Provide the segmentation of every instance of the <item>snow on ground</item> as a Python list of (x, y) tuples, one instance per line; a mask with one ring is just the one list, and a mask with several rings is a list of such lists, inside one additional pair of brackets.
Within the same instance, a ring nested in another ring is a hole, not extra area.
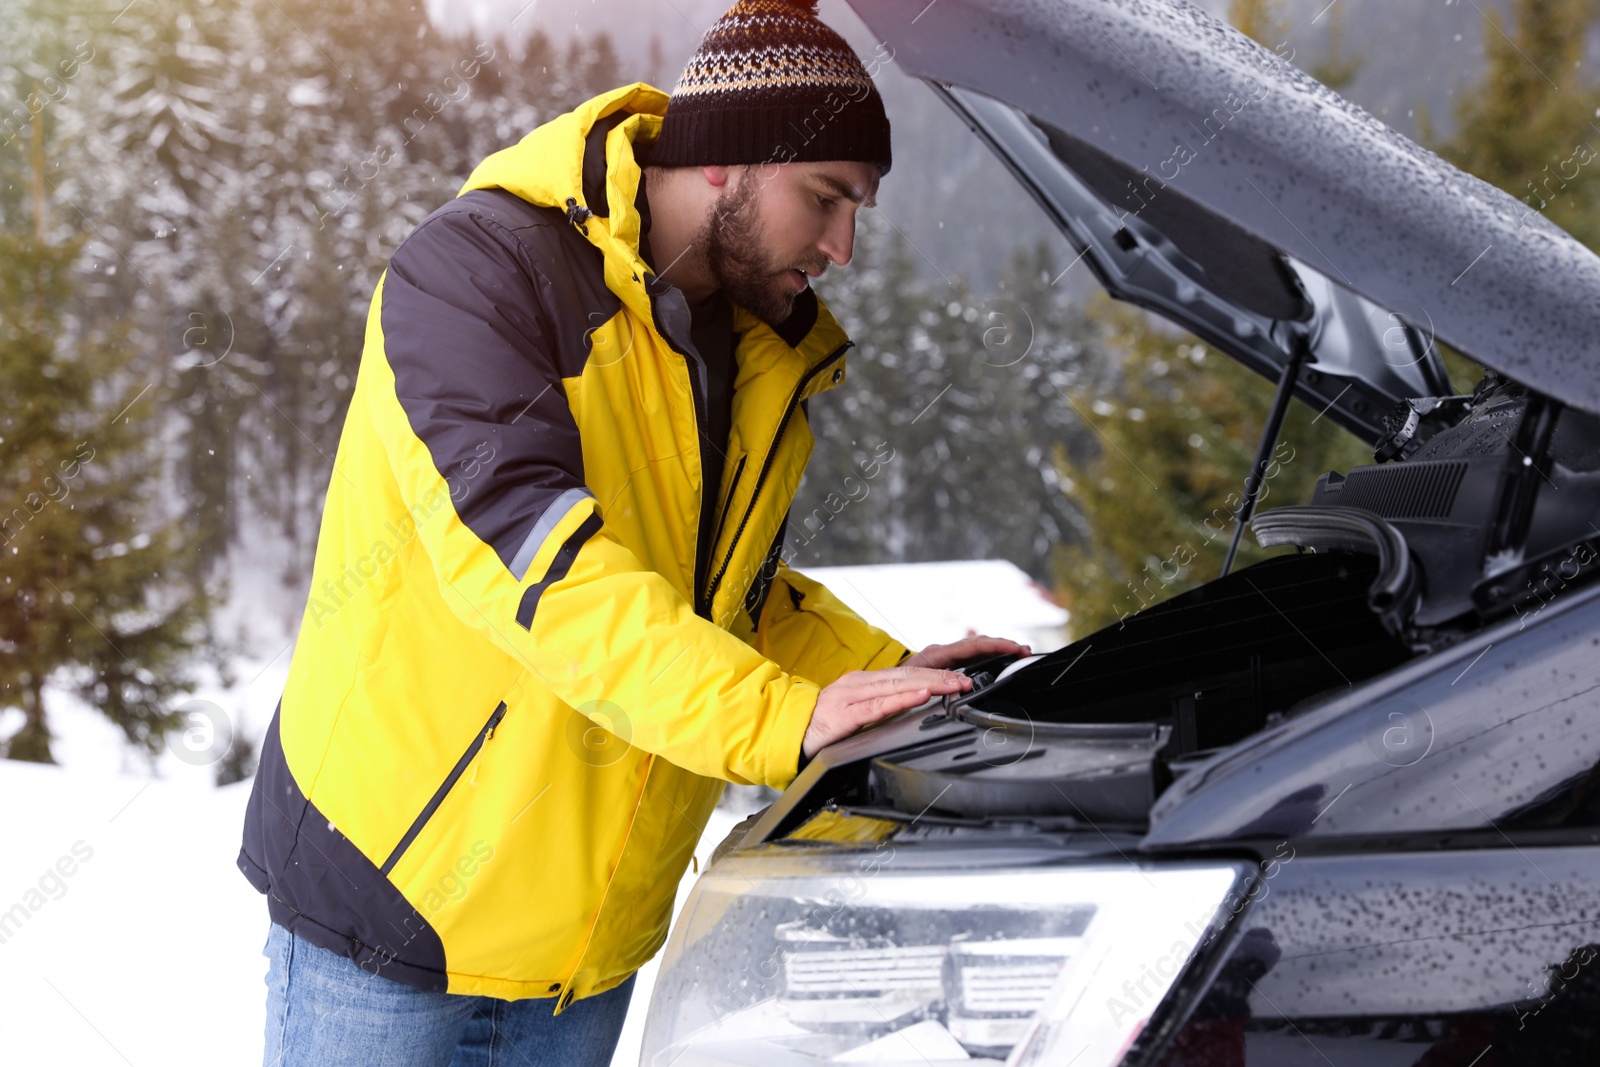
[(32, 914), (0, 944), (0, 1003), (5, 1003), (7, 1024), (0, 1031), (0, 1062), (135, 1065), (260, 1063), (267, 919), (261, 899), (233, 866), (249, 783), (222, 787), (0, 762), (0, 809), (8, 812), (4, 872), (0, 876), (0, 910), (20, 905)]
[[(177, 735), (152, 769), (96, 711), (57, 691), (47, 694), (59, 767), (0, 761), (0, 812), (6, 813), (0, 873), (0, 1064), (64, 1063), (80, 1067), (224, 1067), (262, 1063), (266, 959), (261, 955), (269, 925), (264, 902), (235, 867), (250, 782), (215, 788), (212, 766), (181, 758), (211, 745), (206, 718), (196, 718), (190, 736)], [(195, 712), (255, 739), (265, 729), (287, 673), (289, 653), (285, 648), (273, 660), (236, 664), (234, 686), (202, 685), (189, 705)], [(654, 960), (641, 970), (614, 1065), (635, 1067), (657, 964)], [(696, 851), (700, 865), (744, 813), (716, 810)], [(679, 907), (696, 876), (691, 869), (679, 886)], [(0, 721), (0, 736), (16, 728), (17, 722)]]
[[(267, 919), (263, 901), (234, 866), (250, 782), (216, 788), (214, 757), (230, 732), (254, 740), (264, 731), (287, 672), (289, 653), (278, 641), (261, 661), (239, 660), (228, 681), (211, 675), (182, 706), (193, 715), (154, 762), (128, 747), (119, 731), (92, 708), (59, 690), (45, 692), (59, 767), (0, 761), (0, 810), (7, 814), (0, 872), (0, 1002), (7, 1007), (0, 1031), (0, 1063), (68, 1063), (76, 1065), (255, 1064), (261, 1059)], [(0, 735), (16, 725), (0, 722)]]
[[(6, 1022), (0, 1029), (0, 1063), (122, 1067), (255, 1065), (261, 1063), (266, 962), (261, 954), (268, 928), (265, 903), (234, 866), (250, 783), (222, 787), (0, 761), (0, 811), (8, 812), (4, 870), (0, 874), (0, 914), (20, 904), (29, 917), (0, 931), (0, 998)], [(614, 1065), (636, 1065), (657, 962), (642, 968)], [(696, 853), (701, 865), (740, 816), (717, 810)], [(680, 885), (679, 906), (696, 876), (690, 871)]]
[(1029, 643), (1037, 654), (1055, 650), (1067, 642), (1068, 612), (1053, 602), (1048, 593), (1019, 568), (1006, 560), (974, 560), (919, 563), (803, 568), (803, 574), (820, 582), (860, 615), (912, 649), (954, 641), (972, 632)]
[[(193, 717), (153, 763), (127, 747), (120, 733), (93, 709), (61, 691), (46, 692), (59, 767), (0, 761), (0, 811), (5, 813), (0, 883), (0, 1064), (68, 1063), (80, 1067), (221, 1067), (260, 1064), (263, 1038), (266, 904), (234, 866), (250, 783), (213, 786), (219, 733), (260, 739), (287, 676), (292, 641), (261, 616), (283, 613), (242, 610), (243, 601), (261, 606), (268, 596), (233, 597), (232, 639), (262, 654), (232, 663), (228, 678), (208, 676), (183, 706)], [(1059, 645), (1066, 616), (1009, 563), (973, 562), (809, 570), (849, 604), (914, 647), (957, 639), (970, 629), (1032, 642), (1039, 652)], [(658, 962), (642, 967), (613, 1067), (635, 1066)], [(701, 866), (745, 811), (718, 809), (696, 850)], [(20, 713), (0, 713), (0, 737), (20, 726)], [(678, 907), (697, 876), (691, 870), (679, 884)]]

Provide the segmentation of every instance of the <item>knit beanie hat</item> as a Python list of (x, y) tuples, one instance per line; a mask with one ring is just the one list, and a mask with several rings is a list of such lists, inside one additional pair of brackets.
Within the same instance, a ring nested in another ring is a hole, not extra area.
[(740, 0), (710, 27), (672, 92), (658, 139), (648, 153), (648, 163), (663, 166), (728, 165), (845, 160), (874, 163), (887, 173), (891, 161), (889, 124), (881, 99), (866, 69), (844, 40), (816, 17), (816, 0)]

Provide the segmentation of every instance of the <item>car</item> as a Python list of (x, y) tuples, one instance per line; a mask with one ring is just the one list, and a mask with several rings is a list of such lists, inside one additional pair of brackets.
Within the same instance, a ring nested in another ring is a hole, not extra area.
[[(1193, 1067), (1296, 1064), (1552, 1065), (1600, 1062), (1600, 445), (1600, 259), (1526, 205), (1457, 170), (1203, 11), (1177, 0), (851, 0), (866, 25), (991, 147), (1113, 295), (1157, 313), (1277, 384), (1239, 519), (1263, 546), (1292, 546), (1041, 656), (964, 665), (974, 689), (897, 715), (821, 751), (780, 798), (733, 831), (692, 888), (662, 960), (641, 1055), (648, 1067), (842, 1063)], [(1310, 500), (1254, 512), (1287, 404), (1295, 397), (1375, 447), (1373, 463), (1322, 475)], [(1444, 369), (1442, 344), (1483, 365), (1475, 389), (1457, 393)]]

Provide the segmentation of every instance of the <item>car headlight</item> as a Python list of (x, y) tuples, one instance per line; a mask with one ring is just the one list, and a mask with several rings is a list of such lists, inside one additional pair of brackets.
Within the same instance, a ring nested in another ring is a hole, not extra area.
[(977, 853), (940, 854), (941, 870), (905, 869), (887, 862), (885, 843), (877, 852), (818, 856), (743, 856), (718, 863), (699, 880), (685, 906), (662, 963), (646, 1028), (642, 1064), (652, 1067), (767, 1067), (836, 1062), (915, 1065), (1071, 1062), (1076, 1067), (1109, 1067), (1119, 1062), (1199, 948), (1228, 917), (1227, 901), (1239, 901), (1251, 867), (1228, 863), (1095, 866), (996, 864)]

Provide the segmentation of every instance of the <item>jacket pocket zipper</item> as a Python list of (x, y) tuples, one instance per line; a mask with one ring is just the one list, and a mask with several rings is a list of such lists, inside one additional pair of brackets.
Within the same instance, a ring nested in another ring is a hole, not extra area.
[(395, 847), (380, 869), (381, 873), (387, 876), (417, 837), (484, 744), (490, 737), (507, 710), (507, 705), (502, 701), (496, 708)]

